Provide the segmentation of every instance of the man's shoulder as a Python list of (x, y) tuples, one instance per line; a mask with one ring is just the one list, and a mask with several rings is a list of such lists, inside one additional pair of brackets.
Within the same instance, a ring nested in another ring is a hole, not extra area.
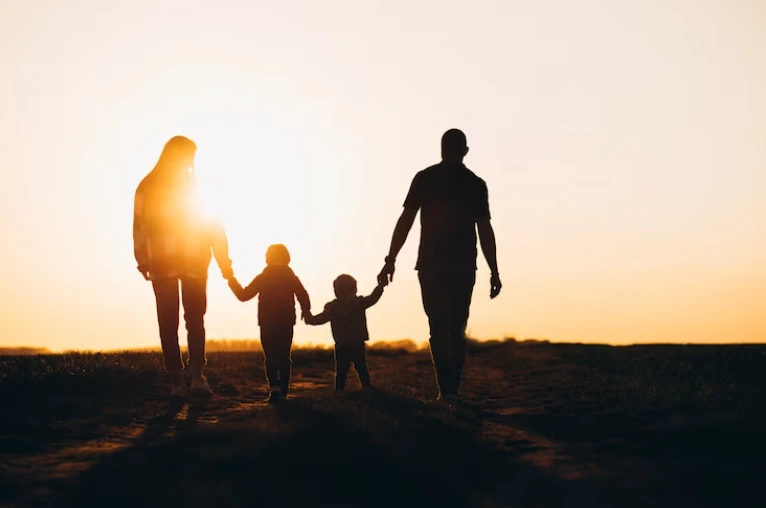
[(468, 167), (464, 167), (465, 169), (466, 176), (471, 180), (476, 183), (480, 185), (486, 185), (486, 184), (485, 180), (480, 177), (470, 169)]
[(425, 178), (432, 177), (438, 175), (439, 171), (443, 165), (442, 163), (438, 163), (430, 166), (416, 173), (415, 178)]

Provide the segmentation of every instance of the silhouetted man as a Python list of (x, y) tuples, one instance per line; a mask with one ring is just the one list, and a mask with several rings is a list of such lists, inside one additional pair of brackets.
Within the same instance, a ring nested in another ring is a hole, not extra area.
[(192, 375), (191, 392), (202, 395), (211, 395), (211, 389), (202, 372), (206, 362), (204, 317), (207, 309), (207, 277), (213, 251), (224, 278), (233, 277), (225, 232), (220, 224), (201, 215), (199, 202), (195, 199), (197, 191), (197, 181), (190, 169), (194, 167), (196, 144), (188, 138), (177, 136), (167, 142), (155, 167), (140, 183), (135, 194), (133, 227), (134, 253), (139, 272), (153, 283), (160, 337), (166, 370), (171, 374), (173, 385), (171, 396), (180, 397), (186, 396), (186, 386), (183, 380), (178, 332), (180, 304), (182, 303), (187, 332), (189, 363)]
[(457, 394), (466, 353), (466, 340), (465, 333), (476, 275), (477, 243), (476, 233), (477, 229), (482, 250), (491, 271), (491, 298), (495, 298), (500, 292), (502, 286), (497, 268), (495, 235), (491, 224), (486, 183), (462, 164), (468, 148), (465, 134), (456, 128), (444, 133), (441, 142), (442, 162), (418, 173), (414, 178), (404, 205), (404, 210), (395, 227), (388, 256), (378, 278), (380, 283), (385, 284), (393, 280), (396, 258), (406, 240), (419, 210), (421, 211), (421, 236), (417, 263), (423, 303), (430, 325), (430, 347), (441, 400), (451, 401)]

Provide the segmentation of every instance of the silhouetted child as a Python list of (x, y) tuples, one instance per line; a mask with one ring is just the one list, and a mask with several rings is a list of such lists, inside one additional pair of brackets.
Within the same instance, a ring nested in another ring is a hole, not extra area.
[(342, 392), (345, 388), (346, 379), (351, 363), (353, 363), (363, 388), (369, 389), (371, 384), (366, 362), (366, 351), (365, 342), (369, 340), (369, 336), (366, 318), (366, 310), (376, 304), (383, 294), (383, 285), (379, 284), (371, 294), (365, 297), (357, 295), (357, 281), (349, 275), (342, 274), (333, 282), (336, 299), (326, 304), (323, 312), (313, 317), (309, 312), (305, 319), (306, 323), (310, 325), (320, 325), (330, 322), (335, 346), (335, 354), (336, 372), (335, 389)]
[(229, 281), (229, 286), (240, 301), (247, 301), (259, 294), (258, 319), (261, 331), (261, 340), (265, 358), (266, 377), (270, 387), (269, 402), (276, 402), (283, 397), (287, 397), (291, 370), (291, 348), (296, 321), (295, 298), (299, 302), (303, 316), (310, 315), (310, 299), (304, 287), (289, 265), (291, 259), (289, 252), (284, 245), (279, 244), (268, 247), (266, 254), (266, 267), (244, 290), (234, 276)]

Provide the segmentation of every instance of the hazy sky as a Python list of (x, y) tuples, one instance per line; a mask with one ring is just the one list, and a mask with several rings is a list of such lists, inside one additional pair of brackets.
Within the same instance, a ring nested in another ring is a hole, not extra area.
[[(0, 345), (37, 345), (60, 349), (158, 345), (153, 293), (134, 267), (131, 232), (133, 196), (137, 183), (152, 168), (166, 140), (179, 133), (199, 143), (197, 171), (227, 229), (236, 273), (245, 284), (262, 269), (265, 247), (285, 242), (317, 309), (332, 298), (332, 279), (343, 271), (356, 276), (363, 292), (372, 291), (413, 174), (439, 159), (439, 136), (449, 127), (464, 129), (472, 149), (465, 163), (488, 182), (504, 290), (498, 300), (489, 300), (489, 269), (481, 258), (469, 332), (482, 339), (510, 335), (587, 343), (766, 341), (766, 2), (755, 0), (495, 0), (202, 1), (0, 0), (0, 233), (4, 240), (0, 255)], [(419, 232), (417, 224), (399, 258), (396, 280), (368, 317), (374, 339), (428, 339), (414, 265)], [(213, 264), (209, 286), (208, 337), (257, 337), (256, 304), (236, 302)], [(330, 328), (297, 326), (298, 343), (330, 341)]]

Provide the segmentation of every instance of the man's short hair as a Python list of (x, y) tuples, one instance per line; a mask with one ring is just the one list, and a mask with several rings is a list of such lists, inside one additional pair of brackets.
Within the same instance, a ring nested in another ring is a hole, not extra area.
[(441, 140), (442, 152), (446, 153), (455, 154), (455, 153), (460, 154), (467, 148), (467, 139), (465, 134), (460, 129), (448, 129), (443, 135)]

